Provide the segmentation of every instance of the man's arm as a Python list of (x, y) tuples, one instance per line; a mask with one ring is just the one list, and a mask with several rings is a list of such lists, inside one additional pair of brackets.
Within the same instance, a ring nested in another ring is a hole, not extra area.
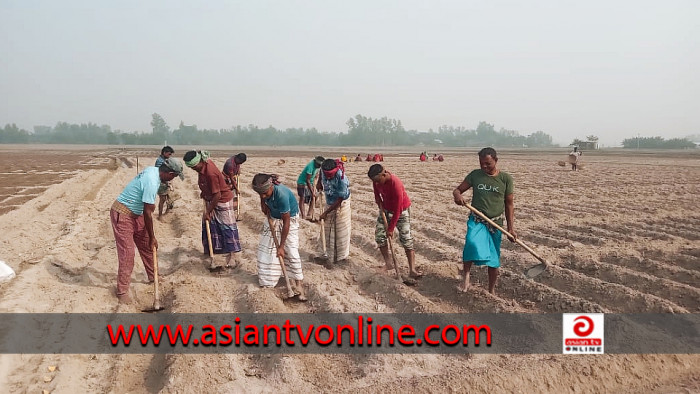
[(396, 202), (394, 207), (388, 207), (393, 214), (392, 218), (388, 225), (387, 234), (389, 237), (393, 235), (393, 232), (398, 222), (401, 212), (400, 212), (403, 201), (404, 190), (402, 186), (398, 182), (394, 182), (394, 186), (392, 192), (396, 197)]
[(507, 223), (507, 230), (514, 238), (512, 239), (508, 238), (510, 239), (512, 243), (517, 236), (514, 227), (514, 194), (510, 194), (505, 197), (505, 211)]
[(217, 205), (221, 197), (221, 193), (222, 192), (218, 191), (212, 195), (212, 199), (207, 205), (206, 210), (204, 214), (204, 220), (210, 220), (211, 218), (211, 214)]
[(289, 233), (290, 225), (290, 212), (286, 212), (281, 214), (281, 219), (283, 224), (277, 252), (278, 256), (283, 259), (285, 255), (284, 250), (286, 243), (287, 237)]
[(471, 186), (467, 181), (466, 178), (458, 187), (454, 189), (453, 194), (454, 202), (458, 205), (464, 205), (464, 200), (462, 196), (462, 194), (472, 187)]
[(144, 203), (144, 208), (143, 212), (145, 225), (147, 232), (149, 236), (149, 240), (151, 249), (155, 248), (156, 249), (158, 248), (158, 244), (154, 233), (153, 224), (153, 213), (155, 210), (155, 205), (153, 204)]

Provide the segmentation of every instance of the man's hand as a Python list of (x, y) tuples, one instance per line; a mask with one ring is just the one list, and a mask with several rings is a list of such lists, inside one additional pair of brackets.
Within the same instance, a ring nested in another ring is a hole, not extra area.
[(393, 238), (394, 231), (393, 229), (391, 230), (387, 230), (387, 238), (389, 238), (389, 239)]
[(277, 256), (278, 256), (280, 260), (284, 260), (285, 256), (284, 245), (280, 245), (277, 249)]
[(325, 220), (328, 213), (329, 212), (325, 211), (320, 215), (319, 219), (321, 220)]
[(262, 213), (266, 215), (267, 216), (269, 215), (270, 211), (269, 207), (263, 202), (261, 202), (261, 209)]
[(515, 231), (511, 228), (509, 228), (508, 231), (513, 237), (507, 237), (509, 240), (510, 241), (514, 243), (517, 238), (517, 235)]
[(158, 250), (158, 244), (157, 239), (153, 238), (151, 238), (149, 243), (152, 251), (154, 249)]
[(209, 221), (211, 218), (209, 213), (205, 211), (202, 216), (202, 221)]

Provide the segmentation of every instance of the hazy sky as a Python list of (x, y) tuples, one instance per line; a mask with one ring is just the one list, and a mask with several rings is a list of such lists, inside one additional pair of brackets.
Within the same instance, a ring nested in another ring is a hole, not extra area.
[(514, 1), (407, 1), (356, 0), (342, 1), (144, 1), (0, 0), (0, 124), (13, 123), (30, 130), (35, 125), (54, 125), (58, 122), (108, 124), (123, 131), (150, 130), (151, 113), (157, 112), (175, 129), (180, 121), (203, 128), (223, 128), (251, 124), (277, 127), (316, 127), (322, 131), (345, 131), (347, 119), (357, 114), (400, 119), (406, 129), (428, 130), (445, 124), (475, 128), (481, 120), (527, 135), (539, 129), (552, 135), (556, 143), (565, 144), (593, 133), (607, 146), (637, 135), (678, 137), (700, 132), (700, 0)]

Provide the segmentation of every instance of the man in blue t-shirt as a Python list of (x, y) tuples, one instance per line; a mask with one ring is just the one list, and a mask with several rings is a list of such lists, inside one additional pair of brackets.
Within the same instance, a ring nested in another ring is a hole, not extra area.
[(154, 265), (153, 252), (158, 246), (153, 227), (153, 216), (157, 192), (161, 182), (168, 182), (182, 174), (182, 165), (176, 158), (169, 158), (164, 160), (160, 167), (148, 167), (136, 176), (125, 188), (112, 205), (110, 212), (110, 217), (116, 243), (119, 263), (117, 283), (117, 297), (121, 303), (130, 303), (129, 289), (131, 274), (133, 269), (135, 252), (134, 245), (138, 250), (146, 270), (149, 281), (154, 281), (153, 263)]
[[(282, 273), (280, 260), (284, 261), (287, 273), (294, 291), (300, 301), (307, 301), (303, 285), (303, 276), (299, 246), (299, 206), (292, 191), (287, 187), (278, 183), (275, 177), (269, 174), (257, 174), (253, 179), (253, 189), (260, 195), (261, 209), (268, 219), (277, 219), (272, 221), (274, 228), (271, 230), (267, 219), (263, 225), (263, 230), (257, 251), (257, 259), (259, 283), (261, 287), (272, 287), (276, 286)], [(279, 243), (275, 246), (274, 237), (271, 231), (279, 234), (278, 239)]]

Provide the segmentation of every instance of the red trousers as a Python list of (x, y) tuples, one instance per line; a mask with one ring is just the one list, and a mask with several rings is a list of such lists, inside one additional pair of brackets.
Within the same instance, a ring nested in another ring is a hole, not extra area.
[(116, 243), (119, 264), (117, 282), (117, 296), (128, 294), (131, 276), (133, 270), (135, 253), (134, 246), (138, 249), (149, 280), (153, 280), (154, 276), (154, 266), (153, 253), (150, 247), (150, 238), (145, 226), (143, 215), (134, 218), (129, 215), (120, 213), (111, 208), (110, 217)]

